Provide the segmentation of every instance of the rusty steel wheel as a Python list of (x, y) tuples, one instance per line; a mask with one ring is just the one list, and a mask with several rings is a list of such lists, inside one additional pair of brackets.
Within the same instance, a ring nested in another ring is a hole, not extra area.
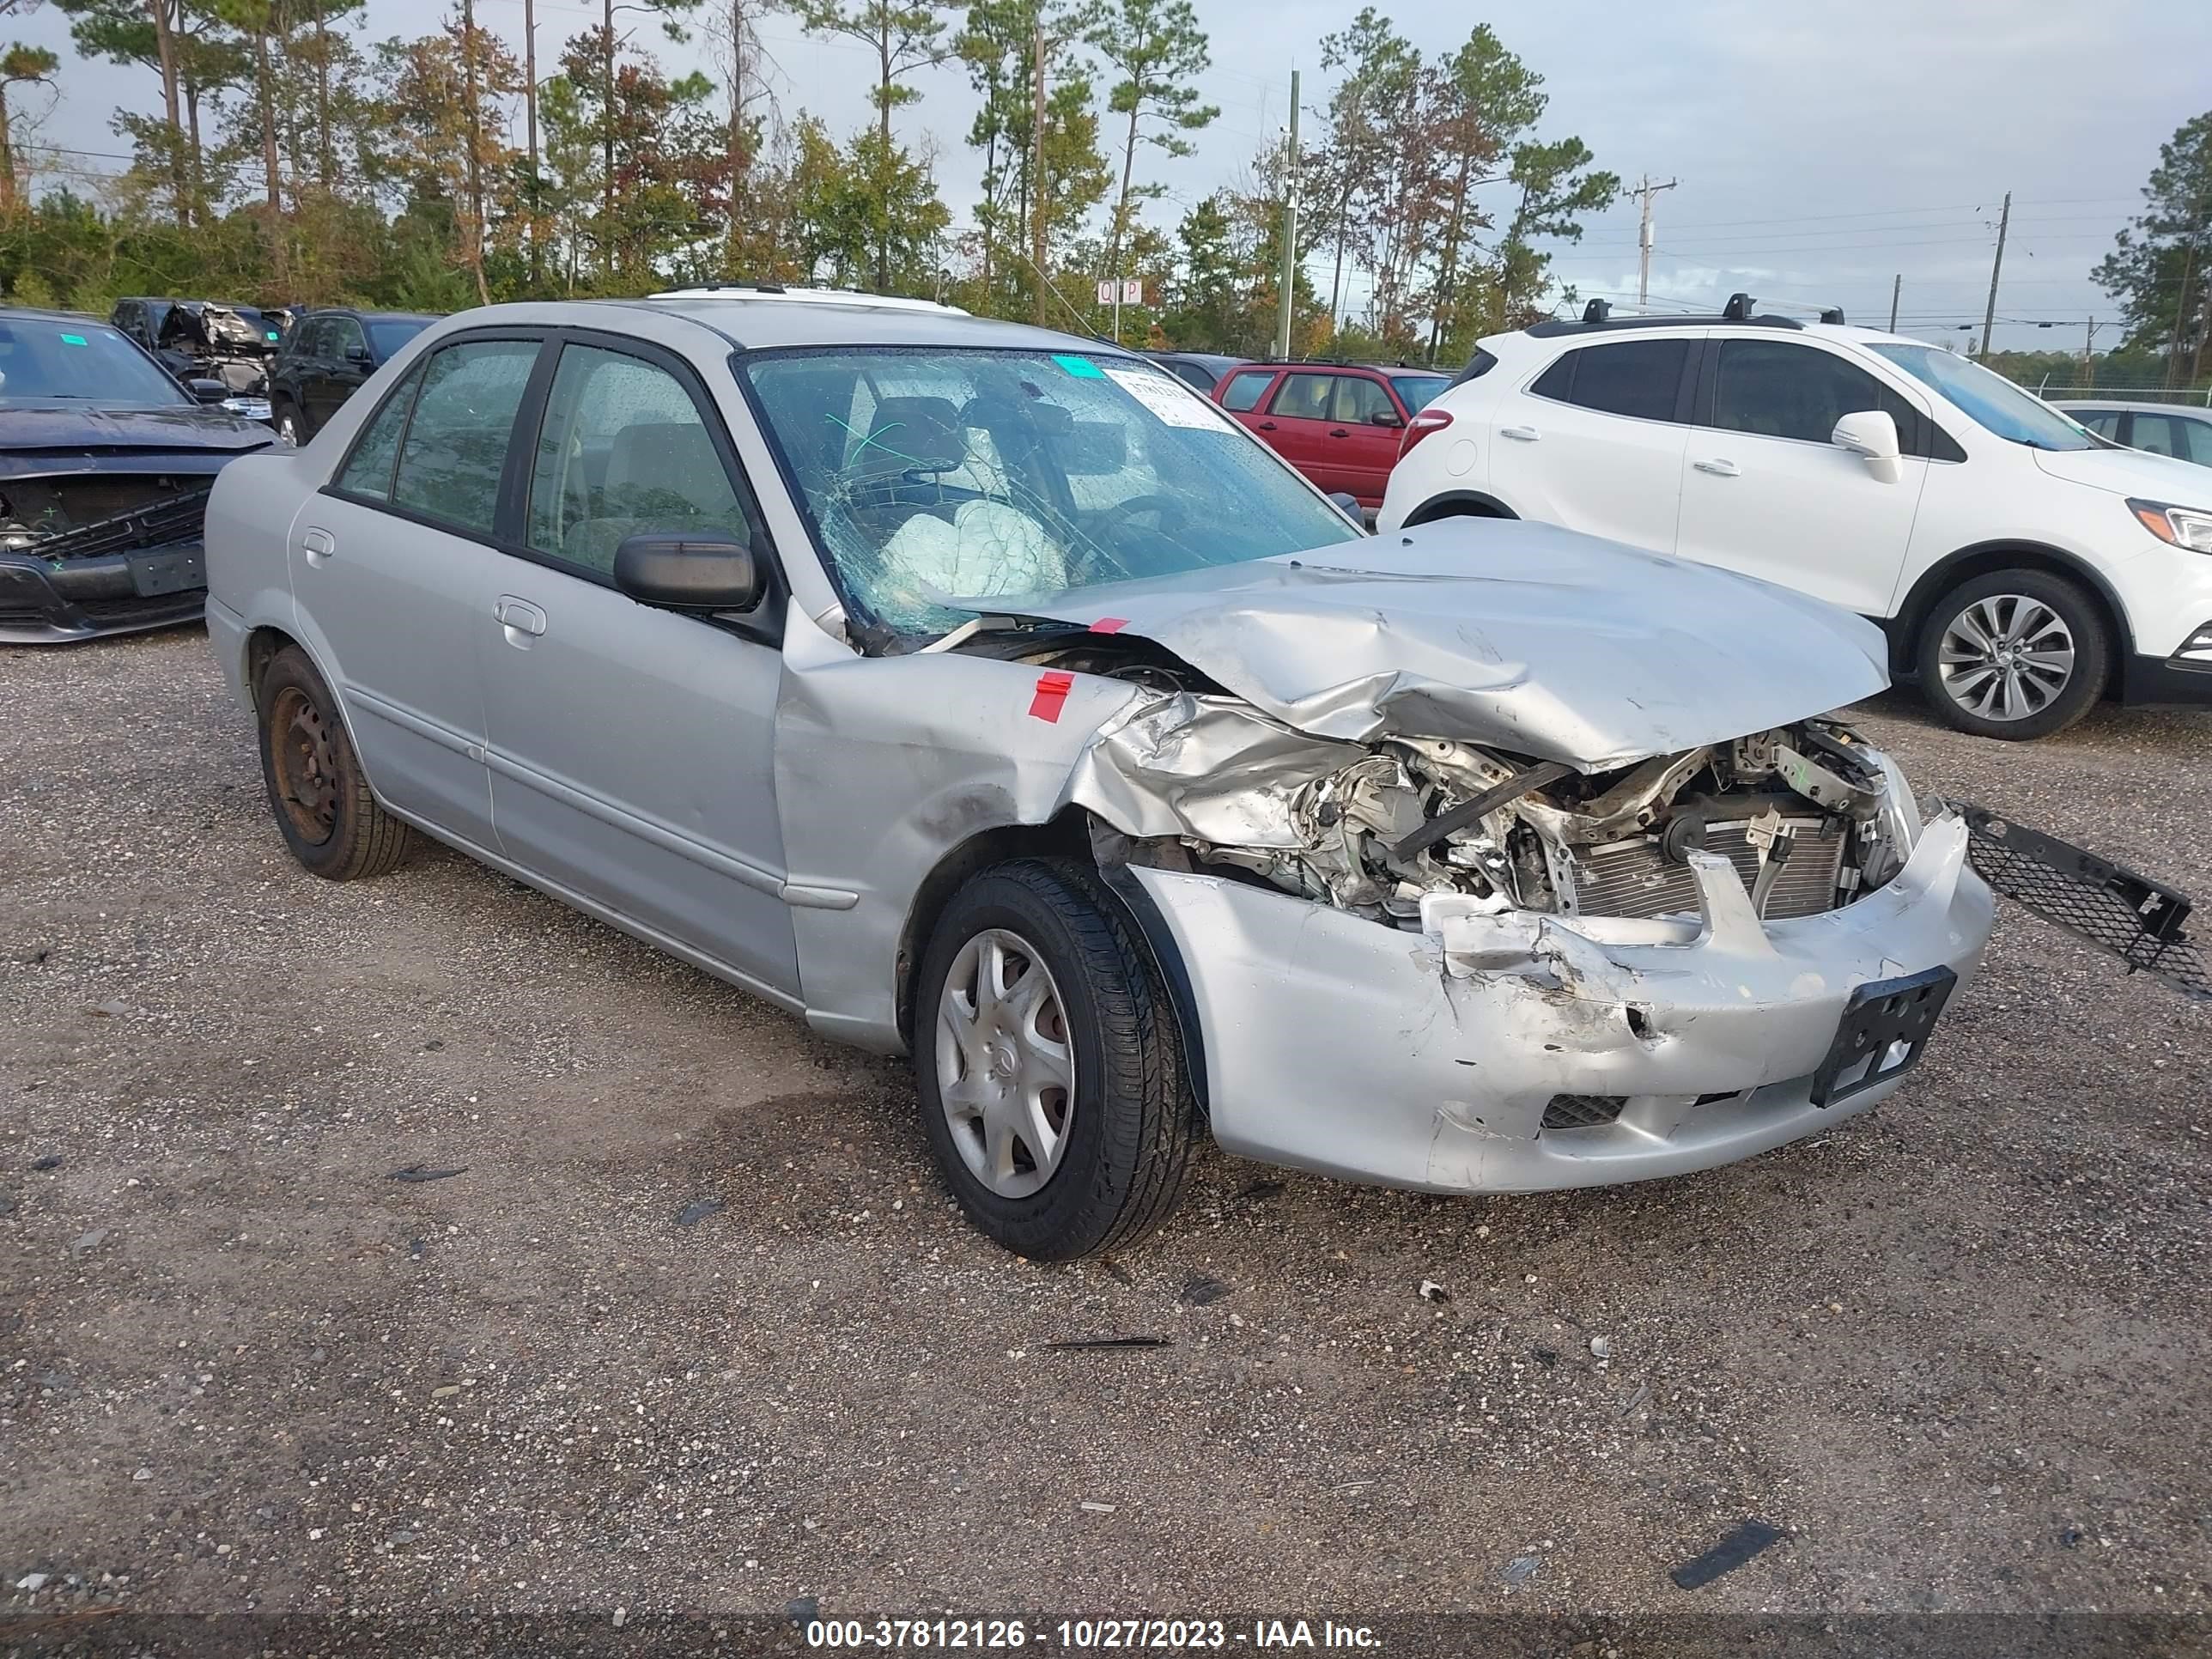
[(272, 701), (269, 715), (280, 803), (298, 837), (312, 845), (323, 845), (336, 830), (338, 791), (329, 732), (320, 713), (302, 687), (285, 686)]
[(402, 861), (412, 837), (407, 825), (384, 811), (368, 786), (331, 692), (307, 654), (294, 644), (276, 650), (260, 678), (257, 690), (264, 780), (272, 812), (293, 856), (311, 872), (329, 879), (347, 880), (382, 873)]

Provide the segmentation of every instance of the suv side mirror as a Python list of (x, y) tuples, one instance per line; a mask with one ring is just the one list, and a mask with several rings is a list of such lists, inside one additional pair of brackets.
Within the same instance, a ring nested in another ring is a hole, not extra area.
[(370, 365), (373, 360), (370, 349), (364, 344), (356, 343), (347, 346), (344, 354), (346, 360), (352, 363), (366, 366)]
[(723, 536), (686, 536), (674, 532), (647, 532), (626, 537), (617, 550), (612, 574), (617, 589), (642, 604), (676, 610), (709, 611), (748, 611), (757, 606), (764, 592), (759, 566), (750, 546)]
[(204, 404), (219, 404), (233, 395), (228, 385), (220, 380), (206, 378), (192, 378), (186, 381), (186, 388), (198, 403)]
[(1370, 414), (1368, 423), (1377, 428), (1397, 428), (1403, 424), (1400, 416), (1394, 411), (1387, 410), (1378, 410)]
[(1851, 411), (1840, 418), (1832, 432), (1832, 442), (1865, 459), (1870, 473), (1884, 483), (1897, 483), (1901, 474), (1899, 439), (1894, 420), (1887, 411)]

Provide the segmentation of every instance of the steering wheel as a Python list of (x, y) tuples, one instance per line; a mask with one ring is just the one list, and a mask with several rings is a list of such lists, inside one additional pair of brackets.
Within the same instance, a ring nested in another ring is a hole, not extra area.
[(1092, 534), (1098, 538), (1116, 538), (1129, 523), (1149, 514), (1155, 517), (1160, 533), (1172, 536), (1180, 532), (1188, 519), (1184, 502), (1163, 493), (1146, 493), (1128, 497), (1102, 511)]

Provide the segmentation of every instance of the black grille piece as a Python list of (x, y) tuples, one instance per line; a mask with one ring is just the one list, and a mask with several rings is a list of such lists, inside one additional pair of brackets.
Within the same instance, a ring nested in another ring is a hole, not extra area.
[(1602, 1127), (1616, 1121), (1628, 1097), (1563, 1094), (1553, 1097), (1547, 1104), (1542, 1118), (1543, 1128), (1556, 1129)]
[(2144, 971), (2191, 1000), (2212, 1001), (2212, 969), (2201, 945), (2185, 932), (2191, 902), (2178, 891), (2052, 837), (1971, 805), (1961, 809), (1969, 828), (1969, 861), (1993, 889), (2051, 923), (2119, 958), (2132, 971)]

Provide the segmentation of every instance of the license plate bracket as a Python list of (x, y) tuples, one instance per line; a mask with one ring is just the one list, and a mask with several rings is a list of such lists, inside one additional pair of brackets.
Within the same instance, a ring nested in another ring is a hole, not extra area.
[(1829, 1051), (1814, 1077), (1809, 1099), (1818, 1108), (1840, 1103), (1872, 1087), (1892, 1081), (1915, 1067), (1958, 980), (1954, 969), (1940, 964), (1911, 975), (1862, 984), (1852, 991)]
[(155, 598), (206, 586), (202, 551), (195, 547), (129, 556), (129, 567), (135, 592), (141, 598)]

